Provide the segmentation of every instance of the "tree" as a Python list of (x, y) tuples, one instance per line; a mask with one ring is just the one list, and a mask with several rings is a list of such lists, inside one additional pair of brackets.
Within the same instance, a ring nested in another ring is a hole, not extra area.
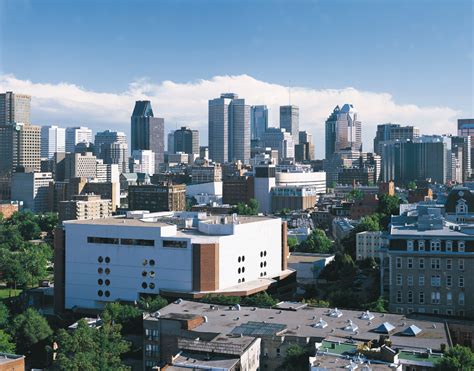
[(294, 251), (298, 245), (298, 239), (296, 237), (290, 236), (287, 241), (288, 241), (288, 246), (290, 250), (290, 251)]
[(103, 318), (103, 325), (99, 328), (90, 328), (84, 320), (79, 321), (77, 329), (71, 333), (63, 329), (59, 330), (57, 338), (58, 349), (57, 351), (56, 360), (53, 365), (53, 369), (60, 370), (71, 370), (75, 371), (84, 370), (128, 370), (129, 368), (123, 365), (120, 357), (130, 349), (130, 344), (123, 340), (120, 332), (121, 326), (113, 323), (110, 317), (106, 315)]
[(41, 347), (47, 339), (52, 336), (53, 332), (45, 318), (34, 309), (28, 308), (25, 312), (16, 316), (11, 325), (10, 331), (21, 354), (31, 353), (33, 347)]
[(435, 365), (436, 370), (443, 371), (453, 371), (474, 370), (474, 353), (467, 347), (456, 345), (449, 349), (439, 361)]
[(8, 353), (12, 354), (15, 353), (15, 345), (12, 341), (11, 337), (9, 334), (2, 330), (0, 330), (0, 353)]
[(303, 370), (308, 368), (308, 359), (312, 354), (306, 349), (297, 344), (291, 344), (287, 349), (285, 358), (281, 368), (286, 371), (296, 371)]
[(347, 254), (336, 254), (335, 258), (327, 265), (323, 269), (320, 274), (320, 277), (329, 281), (336, 281), (342, 278), (349, 279), (355, 275), (357, 271), (356, 266), (351, 256)]
[(368, 309), (369, 310), (371, 311), (384, 313), (387, 312), (388, 305), (388, 301), (382, 297), (379, 297), (376, 301), (369, 304)]
[(155, 296), (157, 297), (153, 297), (141, 298), (139, 302), (138, 303), (139, 308), (147, 312), (155, 312), (168, 305), (168, 301), (162, 297), (160, 296)]
[(123, 333), (133, 333), (137, 331), (141, 331), (142, 325), (142, 315), (143, 311), (135, 306), (125, 304), (121, 304), (117, 302), (112, 302), (107, 304), (102, 314), (102, 316), (110, 317), (112, 321), (122, 325), (122, 329)]
[(355, 201), (362, 200), (364, 196), (363, 192), (361, 190), (357, 189), (352, 189), (349, 193), (347, 198), (351, 201)]
[(330, 253), (334, 250), (333, 246), (333, 242), (328, 238), (323, 230), (319, 229), (314, 229), (305, 241), (301, 242), (298, 248), (298, 251), (312, 253)]
[(0, 329), (5, 328), (9, 321), (9, 315), (10, 315), (8, 307), (5, 304), (1, 303), (0, 304)]
[(49, 235), (47, 236), (52, 236), (52, 233), (58, 224), (58, 214), (56, 213), (49, 212), (39, 216), (39, 218), (38, 223), (41, 230), (41, 231), (45, 232)]
[(264, 292), (262, 293), (258, 293), (254, 295), (244, 298), (242, 302), (243, 305), (259, 307), (272, 307), (274, 306), (279, 302), (271, 296), (268, 293)]
[(411, 190), (416, 190), (417, 188), (416, 182), (414, 181), (410, 181), (407, 186), (408, 189)]
[(41, 230), (37, 223), (31, 220), (25, 220), (18, 225), (18, 228), (20, 232), (24, 239), (28, 241), (29, 240), (37, 239), (39, 238), (41, 234)]
[(400, 199), (396, 196), (391, 196), (386, 194), (382, 194), (379, 198), (378, 212), (385, 215), (398, 215), (399, 213)]
[(249, 200), (248, 204), (243, 203), (239, 203), (233, 208), (233, 212), (238, 214), (239, 215), (256, 215), (258, 214), (259, 204), (257, 200), (253, 198)]

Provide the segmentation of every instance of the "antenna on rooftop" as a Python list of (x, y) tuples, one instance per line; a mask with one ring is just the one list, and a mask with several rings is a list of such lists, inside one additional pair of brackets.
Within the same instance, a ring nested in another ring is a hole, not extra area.
[(289, 105), (291, 105), (291, 80), (289, 80), (288, 89), (289, 101)]

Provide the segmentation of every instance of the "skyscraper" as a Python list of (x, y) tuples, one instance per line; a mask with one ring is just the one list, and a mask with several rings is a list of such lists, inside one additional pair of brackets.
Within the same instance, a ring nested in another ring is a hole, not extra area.
[(293, 136), (294, 145), (299, 144), (299, 107), (294, 105), (289, 105), (287, 106), (280, 106), (280, 128), (285, 130)]
[(209, 101), (209, 155), (212, 160), (222, 163), (241, 160), (244, 163), (249, 163), (250, 157), (250, 106), (245, 104), (245, 99), (239, 99), (237, 94), (230, 93), (226, 93), (217, 98)]
[(182, 152), (188, 154), (194, 154), (199, 155), (199, 132), (196, 130), (192, 130), (186, 127), (182, 127), (178, 130), (174, 131), (173, 139), (174, 143), (173, 147), (175, 152)]
[(314, 146), (312, 138), (312, 134), (310, 134), (306, 131), (299, 131), (299, 144), (295, 146), (295, 161), (299, 162), (308, 161), (314, 160)]
[(169, 132), (167, 136), (167, 153), (169, 154), (173, 154), (175, 153), (174, 144), (174, 130), (173, 130)]
[(92, 143), (92, 130), (86, 127), (70, 127), (66, 128), (66, 152), (73, 153), (77, 144), (82, 143)]
[(103, 160), (105, 164), (115, 164), (119, 165), (119, 172), (128, 172), (128, 146), (126, 136), (123, 132), (105, 130), (96, 134), (94, 139), (95, 153), (98, 158)]
[(150, 150), (154, 153), (155, 159), (155, 172), (158, 172), (160, 163), (164, 163), (164, 142), (165, 138), (164, 129), (164, 119), (155, 117), (154, 116), (150, 101), (137, 101), (134, 108), (131, 118), (131, 150)]
[(268, 128), (263, 134), (261, 140), (263, 147), (278, 151), (279, 160), (294, 159), (295, 155), (295, 148), (292, 134), (283, 129), (277, 128)]
[(268, 109), (266, 105), (251, 106), (250, 116), (251, 140), (261, 139), (262, 134), (267, 130), (268, 126)]
[(332, 113), (326, 121), (325, 128), (326, 133), (325, 142), (325, 158), (329, 159), (332, 154), (341, 150), (350, 149), (360, 151), (362, 150), (361, 129), (361, 123), (357, 117), (358, 115), (352, 104), (345, 104), (342, 108), (336, 106)]
[(29, 95), (21, 94), (16, 94), (12, 92), (8, 92), (0, 94), (0, 125), (5, 125), (17, 123), (21, 123), (30, 124), (30, 108), (31, 98)]
[(10, 195), (10, 185), (12, 173), (22, 168), (28, 171), (39, 171), (41, 162), (40, 157), (41, 130), (40, 126), (24, 124), (12, 124), (0, 126), (0, 199), (9, 199)]
[(53, 159), (55, 153), (65, 153), (65, 146), (66, 132), (64, 128), (61, 128), (55, 125), (49, 126), (41, 126), (41, 158)]
[(398, 124), (394, 124), (389, 123), (385, 124), (381, 124), (377, 126), (376, 136), (374, 139), (374, 152), (380, 155), (382, 150), (382, 142), (390, 140), (395, 140), (412, 139), (416, 138), (420, 136), (420, 132), (419, 128), (412, 126), (401, 126)]
[(462, 158), (461, 164), (462, 166), (462, 182), (467, 181), (470, 177), (472, 172), (471, 169), (471, 150), (472, 152), (471, 143), (471, 136), (452, 136), (451, 139), (451, 149), (453, 154), (457, 157), (459, 157), (459, 150), (461, 151), (460, 154)]
[[(471, 139), (471, 144), (474, 140), (474, 118), (470, 119), (458, 119), (458, 136), (462, 136), (465, 137), (469, 136)], [(473, 158), (474, 154), (474, 146), (472, 146), (471, 149), (471, 158)], [(474, 161), (472, 161), (470, 165), (471, 166), (471, 170), (474, 170)]]

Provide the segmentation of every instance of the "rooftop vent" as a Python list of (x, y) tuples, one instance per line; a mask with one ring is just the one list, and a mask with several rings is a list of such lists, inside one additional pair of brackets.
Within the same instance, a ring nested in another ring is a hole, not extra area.
[(344, 314), (337, 308), (333, 308), (335, 309), (331, 309), (329, 313), (329, 316), (334, 318), (338, 318), (342, 316)]
[(183, 299), (179, 298), (173, 303), (178, 304), (179, 304), (183, 301), (181, 300)]
[(326, 321), (325, 321), (321, 318), (319, 318), (319, 321), (317, 323), (313, 324), (313, 327), (317, 328), (321, 328), (322, 329), (327, 327), (328, 325)]
[(366, 320), (370, 321), (370, 320), (374, 319), (375, 316), (367, 310), (368, 311), (363, 312), (361, 316), (360, 315), (360, 319)]

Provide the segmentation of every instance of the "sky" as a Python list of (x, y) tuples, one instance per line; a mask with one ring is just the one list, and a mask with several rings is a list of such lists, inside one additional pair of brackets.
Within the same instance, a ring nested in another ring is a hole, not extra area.
[(96, 130), (115, 129), (129, 133), (130, 115), (136, 99), (151, 99), (156, 116), (164, 117), (167, 130), (186, 125), (200, 130), (202, 144), (207, 144), (207, 101), (225, 92), (234, 92), (251, 104), (268, 104), (270, 111), (270, 125), (278, 126), (278, 106), (290, 103), (300, 105), (300, 128), (314, 133), (317, 158), (324, 154), (324, 122), (336, 105), (352, 103), (358, 111), (363, 127), (364, 148), (370, 151), (377, 124), (388, 122), (418, 125), (423, 133), (455, 133), (457, 118), (474, 117), (474, 13), (472, 0), (373, 0), (269, 1), (203, 0), (197, 1), (91, 0), (0, 0), (0, 91), (11, 90), (32, 95), (32, 121), (37, 124), (86, 125)]

